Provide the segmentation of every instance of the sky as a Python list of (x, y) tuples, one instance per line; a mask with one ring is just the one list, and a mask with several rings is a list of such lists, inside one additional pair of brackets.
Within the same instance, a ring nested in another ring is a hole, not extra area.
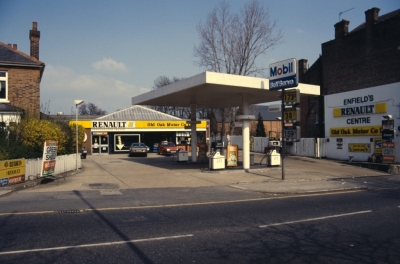
[[(39, 59), (46, 64), (41, 84), (41, 99), (42, 111), (51, 114), (62, 112), (67, 115), (75, 114), (74, 100), (83, 100), (87, 103), (92, 103), (109, 113), (126, 108), (131, 106), (131, 98), (152, 90), (155, 80), (161, 76), (184, 78), (191, 77), (207, 70), (195, 65), (196, 59), (193, 54), (194, 46), (199, 44), (200, 40), (196, 28), (198, 24), (205, 21), (207, 16), (221, 1), (201, 0), (62, 0), (0, 0), (0, 41), (7, 44), (17, 44), (19, 50), (29, 55), (30, 51), (29, 32), (32, 28), (32, 21), (37, 22), (40, 38)], [(277, 27), (283, 31), (284, 42), (258, 59), (258, 65), (267, 68), (269, 64), (292, 58), (307, 59), (310, 67), (321, 54), (321, 44), (334, 39), (334, 24), (339, 21), (339, 17), (350, 21), (349, 32), (365, 21), (365, 11), (373, 7), (380, 8), (379, 16), (400, 8), (400, 0), (261, 0), (260, 2), (269, 13), (270, 19), (277, 22)], [(238, 13), (247, 1), (243, 0), (229, 0), (231, 12)]]

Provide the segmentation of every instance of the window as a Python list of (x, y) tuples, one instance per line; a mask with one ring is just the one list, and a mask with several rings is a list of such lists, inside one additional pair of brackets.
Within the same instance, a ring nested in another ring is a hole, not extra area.
[(8, 102), (8, 91), (7, 76), (7, 72), (5, 71), (0, 71), (0, 102)]

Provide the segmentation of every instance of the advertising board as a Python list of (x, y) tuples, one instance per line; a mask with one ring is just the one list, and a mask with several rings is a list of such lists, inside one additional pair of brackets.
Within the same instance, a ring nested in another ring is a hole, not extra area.
[(10, 160), (0, 161), (0, 186), (10, 185), (25, 182), (25, 159), (16, 159), (14, 160)]
[(57, 156), (58, 146), (58, 141), (46, 140), (44, 143), (43, 157), (42, 162), (41, 172), (40, 177), (45, 177), (53, 175), (55, 171), (56, 160)]
[(269, 90), (278, 90), (286, 88), (294, 87), (298, 87), (297, 68), (297, 60), (293, 58), (287, 60), (274, 63), (269, 66), (270, 70), (269, 79)]
[(393, 142), (382, 142), (382, 162), (387, 163), (394, 163), (395, 161), (395, 143)]

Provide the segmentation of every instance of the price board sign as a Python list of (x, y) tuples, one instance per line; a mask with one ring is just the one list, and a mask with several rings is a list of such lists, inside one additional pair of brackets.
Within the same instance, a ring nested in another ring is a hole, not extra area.
[(285, 108), (284, 111), (284, 122), (288, 123), (299, 122), (300, 122), (300, 108)]
[(301, 137), (301, 127), (299, 126), (293, 126), (291, 127), (284, 127), (283, 134), (283, 140), (286, 141), (292, 142), (295, 141), (300, 141)]
[(300, 90), (298, 89), (292, 89), (294, 90), (289, 90), (285, 91), (284, 96), (284, 105), (294, 105), (300, 103)]

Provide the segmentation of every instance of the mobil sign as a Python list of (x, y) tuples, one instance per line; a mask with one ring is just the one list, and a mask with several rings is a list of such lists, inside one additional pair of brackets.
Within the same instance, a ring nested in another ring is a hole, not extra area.
[(279, 90), (285, 88), (296, 87), (298, 86), (297, 69), (297, 59), (290, 59), (283, 61), (271, 64), (270, 63), (269, 70), (269, 90)]

